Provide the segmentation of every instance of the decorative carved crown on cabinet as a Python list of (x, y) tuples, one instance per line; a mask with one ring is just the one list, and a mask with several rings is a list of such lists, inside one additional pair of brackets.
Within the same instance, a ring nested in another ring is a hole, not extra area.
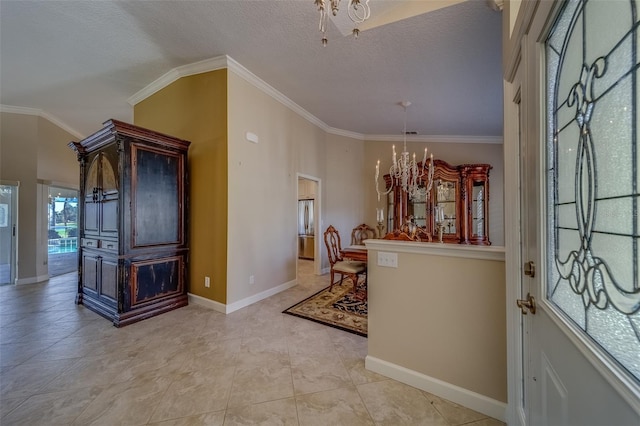
[(68, 145), (76, 151), (80, 165), (79, 228), (79, 279), (76, 303), (81, 304), (113, 321), (114, 326), (122, 326), (187, 305), (187, 265), (188, 253), (187, 228), (188, 206), (187, 152), (190, 142), (115, 120), (108, 120), (101, 130), (79, 142), (72, 142)]
[[(438, 225), (442, 226), (442, 242), (450, 243), (490, 245), (488, 212), (489, 202), (489, 173), (492, 167), (488, 164), (465, 164), (453, 166), (442, 160), (435, 160), (432, 190), (420, 199), (411, 200), (407, 193), (397, 186), (387, 195), (387, 228), (392, 231), (384, 238), (423, 241), (439, 241)], [(384, 176), (387, 189), (391, 187), (391, 178), (388, 174)], [(437, 221), (436, 213), (440, 213), (440, 220)]]

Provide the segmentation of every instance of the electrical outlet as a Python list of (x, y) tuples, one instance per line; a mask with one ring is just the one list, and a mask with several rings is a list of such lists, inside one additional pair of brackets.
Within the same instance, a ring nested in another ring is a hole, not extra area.
[(249, 284), (251, 285), (255, 284), (255, 277), (254, 275), (250, 275), (249, 280)]
[(205, 277), (204, 284), (206, 288), (209, 288), (210, 286), (210, 277), (206, 276)]
[(398, 267), (397, 253), (378, 252), (378, 256), (377, 261), (378, 266), (396, 268)]

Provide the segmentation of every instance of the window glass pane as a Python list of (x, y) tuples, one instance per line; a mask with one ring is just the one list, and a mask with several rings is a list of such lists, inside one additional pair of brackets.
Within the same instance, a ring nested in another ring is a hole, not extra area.
[(638, 6), (635, 1), (574, 0), (565, 3), (546, 43), (547, 75), (547, 207), (547, 235), (548, 247), (546, 297), (567, 318), (575, 325), (575, 332), (584, 335), (593, 345), (593, 349), (606, 355), (634, 380), (640, 384), (640, 203), (639, 151), (637, 144), (639, 115), (637, 102), (640, 97), (638, 76)]

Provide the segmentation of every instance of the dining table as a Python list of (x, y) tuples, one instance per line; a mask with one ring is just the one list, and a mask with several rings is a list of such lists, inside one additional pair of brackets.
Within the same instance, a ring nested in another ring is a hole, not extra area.
[(342, 249), (341, 252), (343, 258), (352, 260), (357, 261), (367, 262), (367, 248), (363, 245), (352, 245)]

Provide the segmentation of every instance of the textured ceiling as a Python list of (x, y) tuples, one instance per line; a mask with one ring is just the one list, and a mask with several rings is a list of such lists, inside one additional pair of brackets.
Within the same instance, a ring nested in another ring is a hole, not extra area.
[[(323, 49), (318, 28), (318, 13), (312, 0), (270, 1), (19, 1), (1, 0), (0, 5), (0, 105), (38, 109), (62, 122), (82, 136), (99, 129), (104, 119), (113, 118), (132, 121), (132, 108), (126, 100), (175, 67), (222, 55), (229, 56), (331, 128), (369, 135), (399, 135), (402, 130), (403, 113), (398, 101), (407, 100), (413, 102), (408, 111), (408, 129), (423, 135), (463, 136), (502, 136), (501, 13), (490, 9), (484, 0), (372, 1), (372, 19), (369, 28), (365, 25), (358, 39), (343, 35), (344, 25), (339, 21), (328, 28), (329, 45)], [(430, 2), (441, 8), (426, 13), (419, 7)], [(397, 13), (400, 7), (407, 7), (407, 14)]]

